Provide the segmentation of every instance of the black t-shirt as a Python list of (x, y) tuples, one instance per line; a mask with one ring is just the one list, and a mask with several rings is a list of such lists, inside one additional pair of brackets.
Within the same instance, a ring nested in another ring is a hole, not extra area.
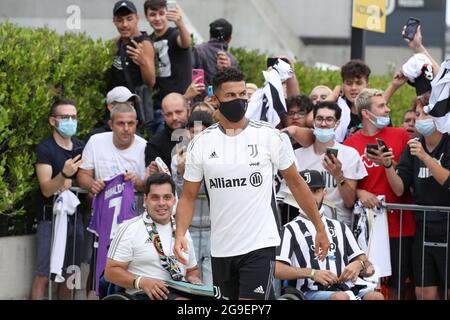
[[(117, 43), (117, 52), (114, 58), (113, 64), (110, 69), (110, 80), (109, 87), (108, 91), (112, 89), (117, 86), (123, 86), (127, 87), (130, 91), (135, 92), (135, 88), (143, 84), (144, 82), (141, 75), (140, 67), (132, 61), (132, 59), (127, 55), (126, 50), (126, 46), (121, 38)], [(122, 65), (121, 54), (120, 54), (122, 49), (126, 65), (126, 71), (127, 69), (132, 83), (127, 82), (124, 73), (125, 71)], [(143, 41), (150, 41), (150, 39), (146, 32), (141, 32), (141, 36), (137, 37), (134, 37), (134, 40), (139, 43)]]
[[(39, 144), (35, 149), (37, 158), (36, 164), (49, 164), (52, 168), (52, 178), (53, 178), (60, 173), (64, 166), (65, 161), (72, 156), (72, 150), (67, 150), (59, 146), (54, 139), (52, 135)], [(52, 214), (53, 197), (46, 197), (39, 191), (39, 201), (40, 207), (37, 213), (37, 221), (46, 220), (52, 220)], [(72, 138), (73, 150), (75, 150), (84, 148), (84, 142), (76, 138)]]
[(172, 155), (172, 151), (176, 145), (179, 141), (172, 140), (172, 134), (173, 130), (166, 125), (165, 125), (163, 130), (150, 137), (145, 150), (145, 163), (147, 167), (158, 155), (170, 169), (171, 167)]
[(156, 78), (156, 83), (155, 87), (158, 91), (155, 96), (156, 106), (160, 106), (163, 98), (168, 94), (174, 92), (184, 94), (184, 93), (191, 82), (191, 72), (192, 68), (191, 61), (191, 55), (190, 48), (181, 48), (178, 46), (177, 39), (179, 32), (178, 28), (169, 27), (165, 34), (158, 38), (154, 33), (150, 35), (155, 50)]
[[(450, 189), (440, 185), (434, 178), (429, 170), (424, 163), (415, 156), (411, 155), (409, 146), (407, 146), (401, 156), (396, 169), (398, 174), (403, 182), (405, 190), (412, 188), (413, 202), (418, 205), (435, 206), (450, 206)], [(440, 142), (430, 154), (426, 148), (424, 138), (420, 140), (426, 152), (445, 169), (450, 169), (450, 135), (444, 134)], [(446, 214), (436, 213), (427, 213), (427, 221), (439, 221), (446, 220)], [(423, 221), (423, 213), (421, 212), (416, 214), (416, 220)]]

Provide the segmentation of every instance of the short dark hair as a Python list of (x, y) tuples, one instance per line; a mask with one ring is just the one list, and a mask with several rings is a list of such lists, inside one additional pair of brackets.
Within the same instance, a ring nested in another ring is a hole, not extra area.
[(317, 114), (319, 109), (328, 108), (326, 109), (334, 110), (335, 112), (335, 116), (336, 120), (340, 120), (342, 111), (341, 112), (341, 108), (337, 105), (337, 103), (329, 101), (322, 101), (324, 102), (320, 102), (314, 106), (313, 111), (313, 117), (315, 118)]
[(217, 39), (221, 41), (228, 41), (230, 38), (232, 34), (232, 25), (226, 19), (222, 18), (220, 18), (210, 23), (209, 28), (210, 26), (210, 37), (213, 38)]
[(229, 67), (219, 71), (213, 78), (212, 80), (212, 84), (214, 89), (214, 92), (220, 88), (223, 83), (232, 82), (237, 82), (244, 81), (244, 74), (239, 70), (233, 67)]
[(146, 0), (144, 4), (144, 12), (146, 16), (148, 10), (158, 10), (167, 6), (167, 1), (165, 0)]
[(172, 192), (175, 196), (175, 184), (171, 176), (165, 173), (156, 173), (154, 174), (149, 176), (146, 181), (145, 186), (145, 195), (148, 195), (151, 187), (153, 185), (162, 185), (167, 183), (171, 185), (172, 191)]
[(413, 112), (417, 112), (416, 111), (418, 104), (422, 105), (422, 107), (424, 107), (429, 104), (430, 94), (430, 92), (427, 92), (423, 94), (416, 97), (413, 101), (411, 109)]
[(309, 113), (313, 108), (313, 104), (310, 98), (306, 95), (296, 95), (288, 98), (286, 102), (288, 112), (290, 108), (294, 106), (298, 106), (300, 109), (300, 111), (305, 111), (303, 112)]
[(206, 111), (195, 111), (189, 116), (188, 121), (186, 127), (189, 129), (194, 127), (195, 122), (200, 122), (206, 127), (210, 127), (213, 123), (213, 119), (211, 113), (210, 113)]
[(56, 114), (56, 110), (59, 106), (64, 105), (69, 105), (76, 106), (74, 101), (66, 98), (59, 99), (59, 98), (55, 100), (54, 101), (51, 106), (50, 111), (50, 116), (54, 116)]
[(341, 67), (341, 75), (343, 82), (347, 79), (358, 78), (364, 78), (368, 81), (371, 71), (369, 67), (361, 60), (357, 59), (353, 59), (355, 60), (351, 60)]

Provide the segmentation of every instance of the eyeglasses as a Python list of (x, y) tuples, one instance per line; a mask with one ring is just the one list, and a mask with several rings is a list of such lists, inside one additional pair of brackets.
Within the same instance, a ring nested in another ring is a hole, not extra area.
[(77, 115), (51, 115), (54, 117), (60, 117), (58, 118), (66, 120), (68, 119), (77, 120)]
[(325, 117), (317, 116), (314, 120), (316, 124), (322, 124), (323, 120), (328, 125), (334, 124), (332, 123), (336, 122), (336, 118), (332, 117)]
[(305, 112), (287, 112), (287, 116), (290, 117), (296, 117), (303, 118), (307, 115), (306, 114)]

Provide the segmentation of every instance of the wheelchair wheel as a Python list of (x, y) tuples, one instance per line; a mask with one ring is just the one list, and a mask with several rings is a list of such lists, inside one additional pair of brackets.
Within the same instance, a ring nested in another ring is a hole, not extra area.
[(106, 296), (101, 300), (133, 300), (131, 296), (125, 293), (117, 293)]
[(293, 287), (286, 287), (282, 289), (283, 293), (277, 300), (306, 300), (303, 293), (295, 288)]
[(287, 293), (282, 295), (276, 300), (302, 300), (296, 295), (291, 293)]

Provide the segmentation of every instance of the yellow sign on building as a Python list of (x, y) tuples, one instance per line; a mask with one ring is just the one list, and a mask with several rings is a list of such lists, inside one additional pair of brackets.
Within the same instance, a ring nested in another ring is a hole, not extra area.
[(352, 27), (364, 29), (370, 31), (376, 32), (385, 33), (386, 27), (386, 4), (387, 0), (353, 0)]

